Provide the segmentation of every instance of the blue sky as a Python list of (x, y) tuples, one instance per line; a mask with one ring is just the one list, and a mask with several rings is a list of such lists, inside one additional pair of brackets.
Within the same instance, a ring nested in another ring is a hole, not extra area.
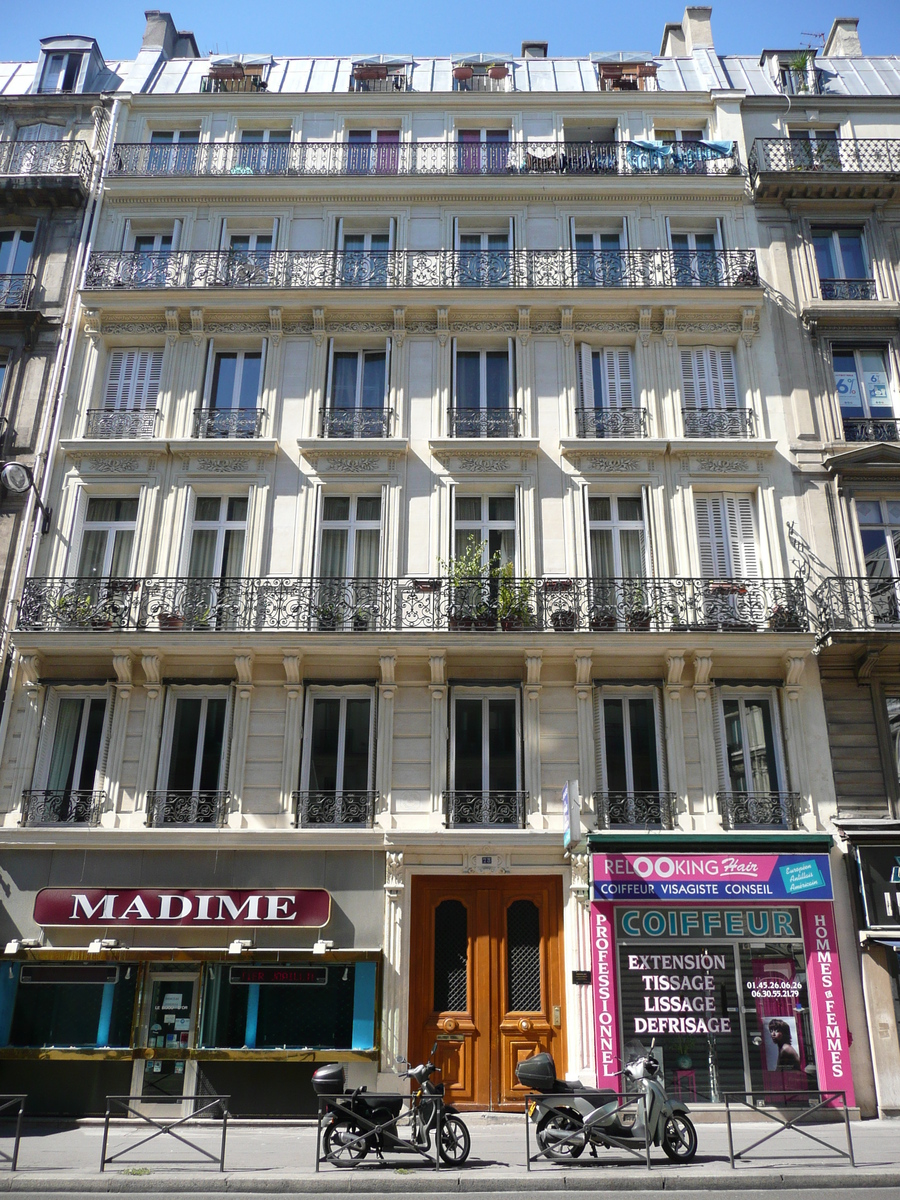
[[(410, 53), (424, 55), (474, 52), (518, 53), (522, 39), (550, 40), (550, 54), (581, 54), (608, 49), (659, 50), (664, 23), (681, 19), (684, 0), (646, 0), (641, 4), (570, 0), (549, 10), (546, 0), (456, 0), (442, 4), (427, 0), (331, 0), (327, 3), (250, 0), (154, 0), (160, 8), (170, 7), (178, 28), (194, 30), (201, 54), (245, 52), (304, 55), (317, 54)], [(758, 54), (763, 48), (796, 48), (810, 40), (805, 34), (828, 31), (835, 15), (858, 15), (864, 53), (900, 55), (900, 0), (836, 0), (836, 7), (824, 7), (819, 0), (755, 0), (722, 0), (713, 6), (713, 31), (718, 52)], [(39, 37), (73, 32), (96, 36), (107, 59), (131, 58), (139, 46), (147, 3), (136, 0), (39, 0), (32, 4), (6, 0), (0, 40), (0, 59), (36, 59)]]

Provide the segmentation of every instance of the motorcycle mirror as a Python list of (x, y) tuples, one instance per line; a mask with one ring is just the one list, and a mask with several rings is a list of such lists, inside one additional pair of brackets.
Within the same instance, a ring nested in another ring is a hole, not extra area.
[(651, 1041), (650, 1052), (654, 1051), (656, 1038), (654, 1037)]
[(395, 1065), (402, 1066), (408, 1066), (409, 1062), (405, 1058), (398, 1054), (395, 1057)]
[(429, 1057), (429, 1061), (433, 1061), (436, 1054), (437, 1045), (438, 1044), (436, 1039), (430, 1051)]

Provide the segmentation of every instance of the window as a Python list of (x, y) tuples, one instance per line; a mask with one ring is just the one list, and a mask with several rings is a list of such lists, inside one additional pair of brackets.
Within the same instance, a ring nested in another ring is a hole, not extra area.
[(864, 557), (870, 603), (874, 620), (878, 623), (896, 623), (900, 618), (900, 513), (900, 501), (858, 499), (855, 503)]
[(19, 1047), (130, 1047), (139, 966), (125, 963), (11, 963), (0, 988), (0, 1001), (6, 1014), (3, 1030), (3, 1044)]
[(379, 576), (381, 524), (381, 496), (353, 496), (327, 495), (323, 497), (319, 571), (320, 576), (330, 579), (375, 579)]
[(263, 416), (261, 397), (264, 361), (264, 351), (235, 350), (215, 353), (211, 365), (212, 369), (207, 392), (207, 407), (195, 413), (194, 436), (207, 438), (230, 437), (252, 438), (259, 435)]
[(54, 53), (46, 58), (43, 75), (39, 91), (45, 93), (74, 92), (76, 88), (82, 65), (83, 53)]
[(117, 410), (137, 410), (155, 407), (158, 399), (164, 351), (160, 349), (113, 350), (110, 354), (103, 400), (103, 408)]
[(458, 282), (460, 286), (508, 286), (510, 281), (511, 259), (511, 235), (507, 232), (464, 232), (457, 235), (458, 247)]
[(454, 540), (454, 555), (459, 558), (474, 546), (482, 546), (482, 560), (485, 565), (497, 555), (500, 567), (516, 561), (516, 536), (515, 499), (511, 496), (477, 496), (457, 495), (455, 505)]
[(21, 275), (27, 273), (30, 263), (35, 234), (35, 230), (5, 230), (0, 232), (0, 276), (7, 275)]
[(77, 575), (83, 579), (96, 579), (110, 577), (117, 579), (127, 578), (133, 569), (132, 559), (138, 506), (137, 498), (111, 498), (95, 496), (88, 498), (82, 529)]
[(173, 247), (173, 234), (149, 233), (147, 234), (135, 234), (133, 249), (136, 254), (151, 254), (168, 253)]
[(399, 165), (400, 139), (400, 130), (384, 130), (365, 129), (348, 131), (347, 168), (349, 174), (397, 174)]
[(95, 807), (93, 794), (102, 781), (101, 755), (105, 737), (107, 704), (105, 695), (98, 692), (73, 694), (52, 689), (48, 694), (42, 741), (35, 767), (34, 781), (36, 790), (26, 794), (23, 821), (25, 825), (56, 823), (94, 823), (99, 815)]
[(720, 282), (720, 272), (717, 251), (717, 235), (712, 232), (673, 232), (670, 235), (671, 248), (674, 253), (674, 280), (677, 286), (717, 286)]
[(849, 228), (813, 229), (812, 237), (822, 299), (876, 299), (875, 283), (870, 274), (864, 236), (861, 230)]
[(199, 130), (167, 130), (151, 132), (147, 171), (151, 174), (191, 174), (195, 172), (198, 159)]
[(622, 246), (622, 235), (617, 232), (574, 232), (573, 237), (577, 286), (581, 287), (621, 285), (627, 265), (620, 253)]
[(505, 173), (509, 167), (509, 151), (510, 135), (508, 129), (460, 129), (457, 134), (458, 150), (458, 169), (461, 174), (492, 174)]
[(341, 283), (348, 286), (388, 286), (388, 257), (392, 242), (392, 232), (344, 232), (342, 224), (339, 233), (339, 245), (343, 252), (341, 262)]
[(198, 579), (232, 579), (240, 577), (243, 571), (248, 501), (246, 497), (224, 497), (196, 495), (188, 564), (188, 576)]
[(739, 405), (738, 383), (734, 351), (730, 348), (700, 347), (680, 350), (682, 414), (685, 437), (721, 436), (749, 436), (754, 430), (753, 415), (750, 409)]
[(725, 781), (728, 791), (742, 793), (770, 793), (782, 790), (782, 773), (780, 768), (772, 703), (770, 697), (749, 695), (732, 695), (725, 691), (722, 697), (722, 712), (724, 724), (724, 765)]
[(597, 748), (599, 789), (602, 793), (599, 816), (603, 824), (647, 824), (671, 826), (671, 814), (660, 798), (661, 779), (659, 715), (655, 693), (639, 692), (633, 689), (624, 694), (612, 689), (603, 688), (597, 690), (595, 714), (595, 741)]
[(386, 437), (389, 433), (388, 393), (389, 387), (389, 355), (390, 341), (384, 350), (332, 351), (328, 406), (323, 415), (322, 437)]
[(307, 701), (306, 732), (301, 778), (304, 790), (332, 793), (371, 791), (374, 770), (373, 739), (374, 704), (370, 689), (311, 689)]
[(222, 788), (225, 771), (225, 739), (228, 696), (219, 690), (202, 694), (170, 694), (168, 709), (168, 727), (159, 774), (162, 791), (153, 794), (151, 820), (154, 825), (172, 823), (218, 823), (220, 810), (215, 794)]
[(646, 432), (642, 410), (635, 407), (633, 356), (630, 348), (608, 348), (596, 350), (586, 343), (581, 343), (578, 356), (578, 375), (581, 406), (577, 414), (579, 437), (638, 436)]
[(590, 496), (588, 501), (590, 556), (592, 577), (596, 580), (623, 578), (642, 579), (646, 574), (645, 533), (642, 497), (638, 496)]
[(506, 350), (459, 350), (454, 340), (454, 407), (451, 413), (451, 435), (461, 437), (514, 437), (519, 435), (519, 422), (514, 397), (514, 353), (511, 341)]
[(240, 142), (235, 159), (235, 172), (256, 174), (283, 173), (287, 170), (290, 149), (291, 131), (286, 129), (257, 129), (242, 131)]
[(846, 440), (897, 440), (897, 427), (894, 419), (894, 406), (886, 350), (879, 348), (855, 348), (834, 346), (831, 352), (837, 392)]
[(790, 146), (790, 166), (795, 169), (818, 170), (842, 170), (841, 156), (842, 148), (838, 139), (838, 129), (801, 129), (791, 128), (789, 132)]
[(273, 235), (269, 233), (234, 233), (229, 235), (229, 246), (233, 257), (240, 259), (245, 258), (249, 261), (263, 261), (271, 253), (273, 245)]
[(753, 497), (749, 494), (695, 494), (695, 508), (700, 558), (700, 572), (705, 579), (730, 579), (734, 577), (755, 578), (760, 573), (755, 530)]
[(460, 688), (455, 693), (452, 707), (451, 754), (451, 789), (454, 794), (455, 811), (451, 812), (451, 824), (521, 824), (525, 815), (514, 796), (520, 789), (520, 735), (518, 697), (503, 692)]

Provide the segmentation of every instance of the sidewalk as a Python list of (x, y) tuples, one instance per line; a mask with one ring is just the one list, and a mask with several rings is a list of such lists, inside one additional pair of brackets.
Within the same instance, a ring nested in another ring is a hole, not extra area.
[[(234, 1121), (228, 1127), (224, 1174), (169, 1135), (137, 1147), (152, 1131), (148, 1126), (120, 1123), (111, 1127), (107, 1154), (129, 1151), (99, 1173), (103, 1122), (66, 1126), (34, 1121), (25, 1125), (16, 1175), (0, 1164), (0, 1191), (50, 1196), (89, 1192), (138, 1192), (146, 1194), (261, 1193), (351, 1193), (358, 1197), (390, 1193), (477, 1193), (622, 1191), (633, 1192), (725, 1191), (745, 1196), (754, 1190), (824, 1190), (877, 1188), (882, 1198), (890, 1194), (882, 1189), (900, 1189), (900, 1122), (856, 1122), (851, 1129), (857, 1168), (792, 1131), (779, 1136), (759, 1149), (750, 1161), (729, 1167), (726, 1125), (700, 1125), (698, 1155), (692, 1164), (673, 1166), (657, 1148), (651, 1151), (652, 1171), (623, 1152), (605, 1150), (595, 1160), (587, 1153), (575, 1164), (562, 1166), (540, 1159), (526, 1172), (524, 1117), (500, 1122), (469, 1113), (466, 1117), (472, 1137), (472, 1154), (464, 1169), (435, 1171), (416, 1155), (389, 1155), (386, 1166), (370, 1155), (355, 1172), (323, 1164), (315, 1174), (315, 1128)], [(218, 1158), (222, 1127), (194, 1125), (179, 1131)], [(735, 1151), (776, 1129), (774, 1123), (753, 1122), (734, 1127)], [(846, 1149), (844, 1124), (811, 1127), (813, 1132), (833, 1146)], [(0, 1149), (11, 1150), (11, 1138), (2, 1137)]]

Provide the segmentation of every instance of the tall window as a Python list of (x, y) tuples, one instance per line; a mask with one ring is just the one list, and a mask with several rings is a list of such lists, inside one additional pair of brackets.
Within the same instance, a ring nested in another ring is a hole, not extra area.
[(646, 574), (645, 533), (643, 502), (641, 496), (591, 496), (588, 500), (589, 532), (591, 571), (594, 580), (608, 580), (618, 578), (642, 579)]
[(47, 57), (39, 90), (43, 93), (63, 93), (75, 91), (84, 57), (83, 53), (68, 52), (70, 53), (54, 53)]
[(598, 779), (600, 791), (608, 794), (601, 800), (607, 810), (599, 814), (610, 824), (668, 824), (671, 814), (661, 810), (659, 793), (661, 784), (657, 709), (654, 694), (618, 693), (613, 689), (604, 688), (597, 691), (595, 714), (595, 735), (598, 754)]
[(477, 496), (457, 495), (455, 503), (454, 541), (454, 555), (460, 557), (473, 545), (483, 545), (483, 560), (485, 564), (499, 554), (500, 566), (516, 562), (516, 536), (515, 501), (513, 496)]
[(347, 689), (326, 689), (310, 693), (307, 706), (307, 734), (301, 778), (303, 790), (331, 792), (366, 791), (371, 789), (374, 764), (373, 757), (373, 724), (374, 708), (371, 694)]
[(346, 578), (365, 579), (376, 578), (379, 574), (381, 523), (381, 496), (355, 496), (325, 495), (323, 499), (320, 550), (320, 576), (332, 579)]
[(164, 742), (164, 753), (160, 763), (160, 792), (151, 795), (151, 820), (153, 824), (216, 824), (222, 817), (219, 793), (223, 787), (225, 772), (225, 742), (228, 699), (220, 690), (196, 694), (174, 694), (170, 696), (167, 737)]
[(701, 575), (708, 579), (759, 576), (759, 566), (755, 529), (753, 497), (749, 494), (704, 494), (695, 496), (695, 508), (700, 556)]
[(236, 155), (236, 164), (240, 171), (256, 174), (281, 173), (286, 172), (287, 167), (291, 133), (289, 129), (255, 129), (242, 131), (239, 148)]
[(388, 256), (391, 245), (391, 234), (379, 232), (342, 232), (339, 241), (342, 252), (340, 282), (348, 286), (386, 286), (388, 281)]
[(351, 129), (348, 133), (348, 172), (352, 174), (396, 174), (399, 166), (400, 130)]
[(388, 435), (388, 354), (385, 350), (337, 351), (333, 353), (328, 407), (323, 415), (322, 435), (326, 437), (382, 437)]
[(855, 503), (863, 550), (870, 602), (874, 620), (883, 623), (896, 623), (900, 618), (900, 501), (885, 501), (857, 499)]
[(188, 572), (190, 577), (200, 579), (231, 579), (240, 577), (243, 571), (248, 503), (247, 497), (227, 497), (197, 495), (195, 505), (189, 553)]
[(458, 234), (458, 282), (460, 286), (507, 286), (510, 282), (511, 259), (510, 254), (510, 234), (506, 232), (464, 232)]
[(730, 696), (726, 693), (722, 700), (725, 736), (725, 761), (728, 790), (735, 792), (750, 792), (765, 793), (781, 790), (781, 784), (771, 703), (769, 697), (747, 696)]
[(619, 254), (622, 238), (620, 232), (574, 232), (574, 241), (577, 283), (580, 287), (621, 285), (625, 280), (626, 265)]
[(518, 436), (519, 429), (514, 400), (514, 376), (512, 347), (502, 350), (461, 350), (454, 348), (455, 404), (451, 414), (451, 433), (460, 437)]
[(28, 274), (35, 235), (35, 230), (17, 230), (0, 230), (0, 307), (22, 308), (28, 294), (28, 281), (22, 277)]
[(130, 411), (155, 407), (158, 398), (162, 369), (164, 350), (156, 349), (113, 350), (110, 354), (103, 398), (104, 409)]
[(461, 688), (454, 697), (452, 739), (451, 784), (454, 791), (480, 793), (517, 791), (520, 785), (519, 747), (521, 743), (519, 726), (518, 703), (516, 697), (494, 693), (483, 693)]
[(151, 147), (148, 153), (148, 174), (191, 174), (195, 171), (198, 155), (199, 129), (194, 130), (161, 130), (152, 132), (150, 138)]
[(812, 236), (822, 299), (876, 299), (874, 282), (870, 277), (870, 271), (863, 232), (859, 229), (849, 228), (815, 229)]
[[(74, 791), (93, 791), (96, 785), (106, 714), (106, 697), (101, 695), (75, 697), (53, 692), (48, 703), (49, 709), (47, 727), (50, 732), (49, 745), (42, 749), (35, 781), (46, 790), (67, 793)], [(60, 811), (57, 820), (73, 819), (67, 814)]]
[[(897, 431), (894, 421), (894, 407), (886, 350), (879, 348), (835, 347), (831, 351), (838, 397), (846, 440), (897, 440)], [(878, 421), (887, 421), (886, 425), (879, 425)]]
[(578, 414), (578, 432), (581, 437), (635, 436), (645, 432), (642, 420), (643, 411), (635, 407), (635, 389), (632, 351), (628, 348), (608, 348), (596, 350), (586, 343), (582, 343), (579, 349), (578, 362), (579, 385), (581, 405)]
[(208, 395), (208, 410), (195, 413), (195, 437), (253, 437), (258, 435), (262, 414), (260, 409), (263, 365), (263, 351), (236, 350), (216, 353), (212, 366), (212, 375)]
[(471, 174), (501, 174), (507, 172), (508, 168), (510, 133), (507, 129), (459, 129), (458, 134), (458, 169), (460, 173)]
[(132, 560), (138, 505), (137, 498), (111, 498), (94, 496), (88, 499), (82, 526), (81, 541), (77, 573), (80, 578), (93, 579), (108, 577), (120, 579), (128, 577), (134, 568)]
[(716, 235), (711, 232), (691, 232), (671, 232), (671, 247), (675, 254), (674, 272), (676, 285), (681, 286), (717, 286), (720, 280), (719, 264), (716, 253), (717, 247)]

